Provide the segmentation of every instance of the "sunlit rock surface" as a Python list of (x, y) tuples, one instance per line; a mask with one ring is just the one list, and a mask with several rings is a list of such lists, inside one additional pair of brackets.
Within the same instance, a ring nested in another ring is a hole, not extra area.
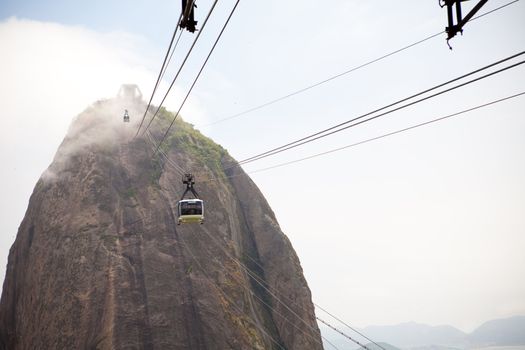
[[(153, 155), (154, 147), (147, 134), (133, 138), (145, 105), (137, 99), (120, 99), (97, 102), (76, 118), (49, 168), (37, 183), (10, 253), (0, 306), (0, 349), (322, 349), (310, 294), (297, 257), (289, 241), (281, 231), (272, 211), (256, 186), (223, 149), (179, 119), (161, 149), (169, 161), (160, 153)], [(182, 193), (181, 170), (196, 174), (196, 187), (206, 206), (205, 225), (176, 225), (176, 205)], [(151, 127), (152, 138), (159, 140), (174, 115), (163, 110)], [(242, 269), (239, 262), (246, 265), (272, 293), (287, 304), (287, 308)], [(124, 108), (129, 111), (132, 123), (123, 123)]]

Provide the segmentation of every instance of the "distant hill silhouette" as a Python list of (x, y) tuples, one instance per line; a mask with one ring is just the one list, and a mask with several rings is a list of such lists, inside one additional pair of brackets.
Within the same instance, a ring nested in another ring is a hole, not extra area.
[(506, 346), (525, 345), (525, 316), (517, 316), (509, 318), (493, 320), (486, 322), (475, 330), (468, 336), (471, 343), (478, 345), (493, 346), (491, 345), (502, 346)]
[(381, 349), (388, 350), (401, 350), (401, 349), (390, 344), (383, 342), (377, 342), (378, 345), (380, 345), (380, 347), (373, 343), (369, 343), (365, 345), (368, 349), (373, 350), (383, 350)]
[(447, 347), (467, 346), (467, 334), (451, 326), (430, 326), (413, 322), (409, 322), (391, 326), (372, 326), (366, 327), (362, 332), (376, 341), (384, 341), (398, 347), (404, 348), (423, 347), (430, 345), (437, 345)]
[[(335, 345), (335, 347), (340, 350), (345, 350), (349, 349), (356, 350), (363, 350), (363, 348), (353, 343), (343, 336), (337, 333), (334, 333), (331, 329), (321, 324), (320, 329), (321, 333), (324, 338), (323, 341), (324, 349), (333, 349)], [(380, 346), (380, 347), (372, 343), (368, 343), (362, 342), (369, 350), (403, 350), (388, 343), (382, 342), (377, 342)], [(328, 340), (330, 343), (329, 345)]]
[[(516, 316), (511, 318), (492, 320), (484, 323), (469, 334), (451, 326), (446, 325), (434, 326), (410, 322), (386, 326), (369, 326), (362, 329), (362, 333), (377, 342), (387, 350), (407, 349), (414, 350), (454, 350), (476, 348), (506, 346), (525, 346), (525, 316)], [(322, 335), (341, 349), (357, 349), (358, 347), (347, 340), (336, 334), (332, 334), (330, 330), (321, 327)], [(378, 346), (371, 344), (365, 345), (371, 350), (381, 350)], [(355, 338), (361, 340), (358, 336)]]

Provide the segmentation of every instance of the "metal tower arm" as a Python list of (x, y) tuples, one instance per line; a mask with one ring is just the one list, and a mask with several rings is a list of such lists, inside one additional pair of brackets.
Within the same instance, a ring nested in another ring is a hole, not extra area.
[[(482, 6), (486, 4), (488, 0), (480, 0), (468, 14), (464, 18), (462, 17), (461, 2), (468, 0), (444, 0), (442, 7), (447, 6), (448, 24), (446, 28), (447, 36), (447, 41), (454, 37), (458, 32), (462, 33), (464, 25), (480, 10)], [(454, 4), (456, 7), (456, 24), (454, 24), (454, 14), (453, 8)]]

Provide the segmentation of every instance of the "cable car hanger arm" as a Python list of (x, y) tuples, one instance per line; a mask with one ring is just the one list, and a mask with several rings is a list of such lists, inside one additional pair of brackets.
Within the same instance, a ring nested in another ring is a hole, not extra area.
[(181, 29), (185, 29), (192, 33), (193, 33), (199, 29), (196, 29), (197, 21), (194, 20), (194, 8), (196, 8), (197, 7), (194, 0), (182, 0), (182, 3), (183, 15), (179, 25)]
[(183, 175), (183, 184), (186, 184), (186, 188), (181, 198), (182, 201), (188, 193), (189, 192), (191, 192), (194, 196), (194, 197), (198, 199), (199, 197), (198, 193), (197, 192), (194, 187), (195, 182), (193, 174), (188, 173)]
[[(480, 0), (468, 14), (463, 18), (461, 8), (461, 2), (468, 0), (444, 0), (443, 3), (439, 2), (441, 7), (447, 6), (448, 26), (446, 27), (447, 37), (447, 42), (455, 36), (458, 32), (463, 33), (463, 26), (486, 4), (488, 0)], [(454, 24), (453, 6), (456, 5), (456, 18), (457, 24)]]

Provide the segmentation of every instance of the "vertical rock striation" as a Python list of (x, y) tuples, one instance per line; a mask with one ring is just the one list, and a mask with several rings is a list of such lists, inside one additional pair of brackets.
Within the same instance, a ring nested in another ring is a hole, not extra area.
[[(179, 121), (158, 154), (154, 156), (150, 136), (158, 140), (173, 116), (163, 110), (149, 134), (133, 138), (137, 123), (122, 123), (121, 115), (125, 107), (131, 116), (138, 116), (145, 106), (137, 101), (120, 99), (97, 102), (76, 118), (49, 168), (37, 183), (10, 253), (0, 306), (0, 349), (322, 349), (310, 294), (297, 257), (289, 241), (281, 231), (272, 210), (253, 182), (235, 164), (226, 151), (193, 129), (189, 124)], [(176, 204), (183, 190), (181, 179), (181, 171), (191, 171), (196, 175), (198, 191), (206, 204), (205, 225), (176, 225)]]

